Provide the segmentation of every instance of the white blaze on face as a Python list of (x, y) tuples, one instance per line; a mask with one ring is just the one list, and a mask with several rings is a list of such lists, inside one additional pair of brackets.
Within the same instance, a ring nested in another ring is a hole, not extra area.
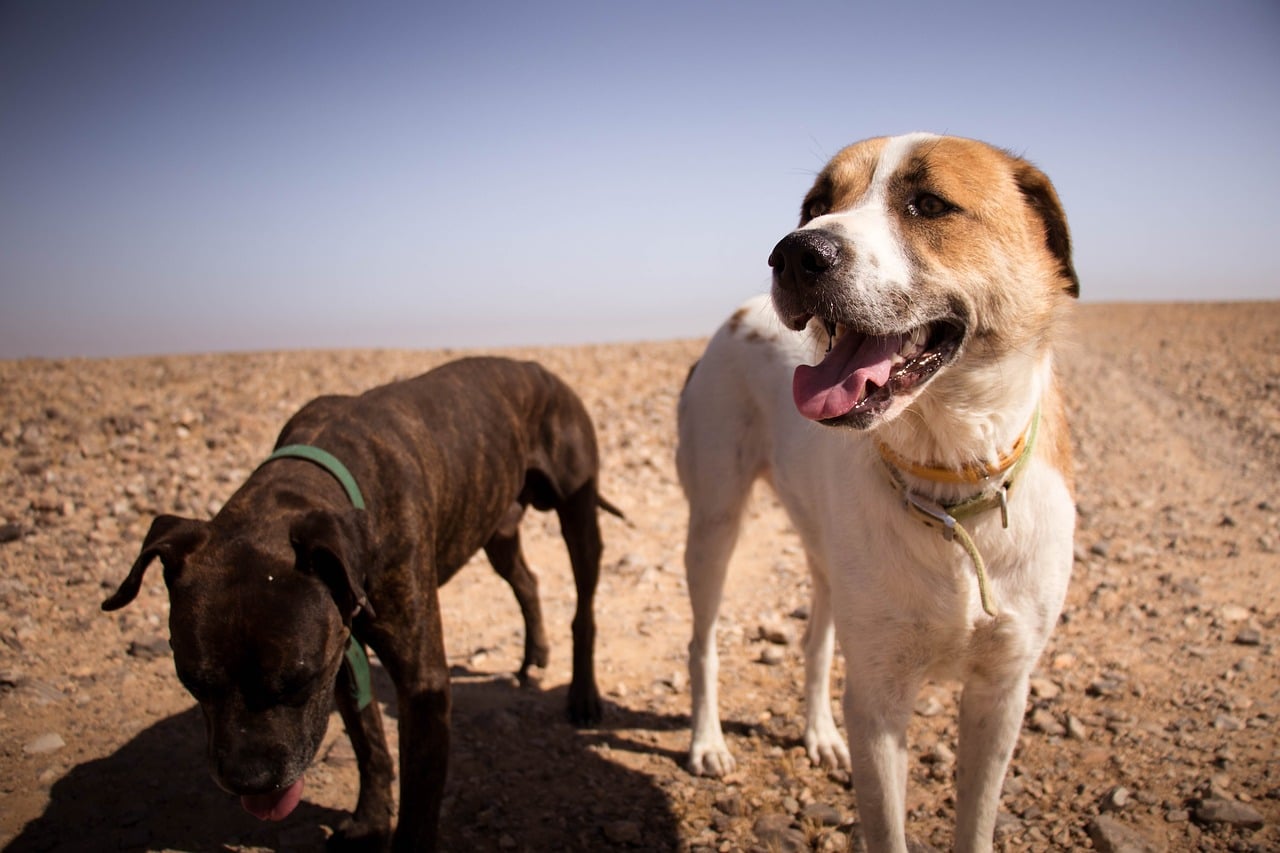
[(935, 134), (914, 133), (890, 138), (882, 149), (868, 190), (852, 208), (827, 214), (816, 218), (805, 225), (803, 229), (818, 228), (839, 233), (854, 249), (855, 255), (849, 268), (849, 285), (871, 299), (902, 290), (910, 284), (912, 276), (910, 266), (897, 225), (896, 211), (890, 211), (888, 195), (889, 184), (908, 156), (921, 142), (938, 138)]

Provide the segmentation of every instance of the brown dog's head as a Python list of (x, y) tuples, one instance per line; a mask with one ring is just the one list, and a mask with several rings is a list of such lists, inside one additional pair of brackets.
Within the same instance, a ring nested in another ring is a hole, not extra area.
[(178, 678), (200, 705), (206, 722), (210, 770), (222, 788), (241, 797), (244, 807), (259, 817), (281, 819), (299, 802), (302, 774), (313, 758), (327, 727), (335, 682), (354, 615), (367, 604), (360, 579), (365, 543), (362, 515), (354, 510), (344, 514), (314, 511), (292, 518), (286, 526), (252, 525), (252, 529), (167, 515), (157, 516), (125, 581), (102, 605), (104, 610), (117, 610), (137, 597), (147, 565), (159, 557), (170, 598), (170, 640)]
[(984, 143), (960, 138), (915, 134), (863, 141), (841, 151), (825, 167), (804, 199), (799, 227), (781, 240), (770, 255), (775, 309), (787, 327), (810, 330), (821, 363), (797, 369), (793, 390), (797, 409), (812, 420), (864, 429), (894, 418), (961, 361), (966, 362), (970, 389), (998, 376), (1004, 358), (1039, 355), (1062, 307), (1079, 293), (1065, 213), (1048, 178), (1028, 162)]

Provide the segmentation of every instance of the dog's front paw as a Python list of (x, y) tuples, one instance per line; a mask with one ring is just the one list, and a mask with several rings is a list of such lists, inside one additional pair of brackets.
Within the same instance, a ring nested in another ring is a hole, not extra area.
[(326, 844), (326, 850), (336, 853), (383, 853), (390, 850), (392, 836), (390, 824), (375, 826), (358, 822), (353, 817), (349, 816), (338, 825), (333, 836), (329, 838)]
[(852, 769), (851, 758), (847, 745), (832, 722), (825, 726), (819, 725), (807, 727), (804, 736), (804, 745), (811, 764), (815, 766), (848, 771)]
[(725, 744), (721, 743), (704, 746), (695, 743), (690, 750), (688, 766), (691, 773), (701, 776), (722, 777), (733, 771), (737, 764)]

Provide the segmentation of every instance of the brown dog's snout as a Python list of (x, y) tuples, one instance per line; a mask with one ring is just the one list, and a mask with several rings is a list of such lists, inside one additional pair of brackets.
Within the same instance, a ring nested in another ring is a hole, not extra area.
[(820, 230), (801, 230), (792, 232), (777, 243), (767, 261), (773, 270), (775, 284), (783, 290), (798, 293), (818, 285), (823, 275), (839, 264), (841, 257), (840, 244), (833, 236)]

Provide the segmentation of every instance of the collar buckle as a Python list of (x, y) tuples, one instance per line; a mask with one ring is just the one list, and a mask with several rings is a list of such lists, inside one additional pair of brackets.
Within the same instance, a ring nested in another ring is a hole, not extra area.
[(903, 490), (904, 507), (927, 525), (939, 529), (944, 539), (949, 542), (954, 539), (957, 520), (939, 503), (906, 490)]

